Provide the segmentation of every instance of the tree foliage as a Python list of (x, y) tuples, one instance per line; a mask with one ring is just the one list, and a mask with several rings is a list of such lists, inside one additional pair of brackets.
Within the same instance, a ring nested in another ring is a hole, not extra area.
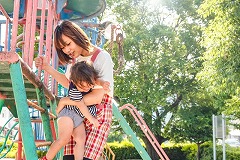
[(236, 0), (205, 0), (198, 12), (202, 15), (202, 17), (208, 20), (207, 24), (203, 26), (204, 38), (201, 44), (207, 49), (203, 56), (204, 62), (204, 69), (199, 75), (204, 82), (210, 92), (216, 101), (216, 107), (221, 108), (221, 110), (228, 114), (234, 115), (236, 119), (240, 119), (239, 100), (239, 89), (240, 83), (239, 79), (240, 69), (240, 56), (239, 52), (240, 46), (239, 42), (240, 30), (239, 26), (240, 22), (240, 2)]
[[(111, 8), (114, 14), (118, 15), (118, 22), (122, 23), (126, 36), (124, 43), (125, 66), (121, 73), (115, 76), (115, 86), (114, 95), (118, 98), (120, 105), (131, 103), (137, 108), (152, 131), (160, 143), (164, 142), (168, 138), (166, 134), (162, 134), (166, 125), (174, 125), (172, 119), (178, 116), (173, 116), (169, 122), (169, 115), (174, 115), (185, 109), (184, 106), (190, 108), (192, 104), (201, 107), (200, 103), (194, 101), (202, 94), (195, 94), (201, 87), (196, 78), (197, 73), (202, 69), (201, 53), (205, 50), (200, 44), (202, 33), (196, 10), (196, 4), (185, 0), (175, 1), (179, 3), (172, 3), (171, 8), (160, 3), (162, 1), (154, 1), (156, 4), (150, 4), (151, 1), (141, 0), (125, 0), (121, 1), (109, 1), (109, 4), (112, 4)], [(142, 138), (147, 146), (148, 152), (151, 152), (151, 149), (146, 138), (135, 124), (131, 123), (131, 127), (136, 131), (138, 136)], [(124, 112), (125, 115), (129, 122), (134, 122), (133, 118), (129, 114)], [(113, 57), (116, 64), (116, 51)], [(204, 123), (209, 124), (209, 120)], [(185, 4), (189, 4), (187, 8)]]

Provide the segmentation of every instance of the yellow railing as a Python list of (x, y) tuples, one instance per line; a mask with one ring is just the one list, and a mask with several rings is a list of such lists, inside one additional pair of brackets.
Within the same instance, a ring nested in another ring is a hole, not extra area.
[(109, 146), (106, 144), (104, 148), (104, 153), (103, 151), (101, 158), (100, 156), (99, 160), (115, 160), (115, 155)]

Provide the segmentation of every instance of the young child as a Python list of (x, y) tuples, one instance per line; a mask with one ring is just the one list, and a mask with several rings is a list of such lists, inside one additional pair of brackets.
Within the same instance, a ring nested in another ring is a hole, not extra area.
[[(74, 64), (71, 69), (70, 81), (71, 81), (69, 86), (68, 97), (61, 98), (57, 107), (56, 111), (58, 115), (58, 139), (52, 143), (46, 155), (41, 160), (52, 160), (60, 149), (68, 143), (72, 135), (76, 143), (74, 150), (74, 154), (75, 160), (82, 160), (83, 158), (85, 141), (86, 137), (85, 129), (83, 121), (85, 116), (95, 127), (99, 127), (99, 123), (96, 117), (96, 112), (97, 110), (95, 105), (84, 107), (78, 107), (78, 102), (82, 100), (82, 97), (86, 94), (90, 92), (94, 89), (98, 89), (102, 90), (102, 97), (104, 94), (104, 90), (107, 91), (109, 90), (109, 83), (100, 79), (97, 71), (93, 67), (90, 62), (86, 61), (82, 61)], [(103, 87), (98, 87), (101, 85)]]

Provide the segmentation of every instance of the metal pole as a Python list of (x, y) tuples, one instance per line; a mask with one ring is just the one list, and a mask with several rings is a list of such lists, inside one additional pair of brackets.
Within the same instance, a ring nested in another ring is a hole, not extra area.
[(29, 110), (27, 102), (26, 90), (23, 82), (24, 82), (23, 76), (21, 68), (20, 62), (15, 63), (11, 64), (10, 65), (10, 73), (12, 84), (13, 91), (17, 109), (17, 113), (19, 121), (20, 130), (22, 135), (22, 139), (24, 146), (23, 144), (25, 155), (27, 160), (37, 160), (38, 158), (36, 150), (36, 145), (35, 145), (33, 133), (31, 124), (31, 120), (29, 114)]
[(216, 123), (215, 125), (216, 120), (215, 115), (212, 115), (212, 120), (213, 134), (213, 160), (216, 160)]
[(222, 133), (223, 137), (222, 138), (223, 152), (223, 160), (226, 160), (226, 153), (225, 140), (225, 116), (226, 115), (222, 114)]

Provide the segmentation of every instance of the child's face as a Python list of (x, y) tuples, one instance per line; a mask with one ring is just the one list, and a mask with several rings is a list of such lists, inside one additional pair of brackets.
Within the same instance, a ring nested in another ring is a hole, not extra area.
[(75, 84), (77, 88), (80, 92), (88, 92), (92, 87), (93, 89), (94, 85), (84, 82), (82, 82), (80, 86), (80, 84)]

